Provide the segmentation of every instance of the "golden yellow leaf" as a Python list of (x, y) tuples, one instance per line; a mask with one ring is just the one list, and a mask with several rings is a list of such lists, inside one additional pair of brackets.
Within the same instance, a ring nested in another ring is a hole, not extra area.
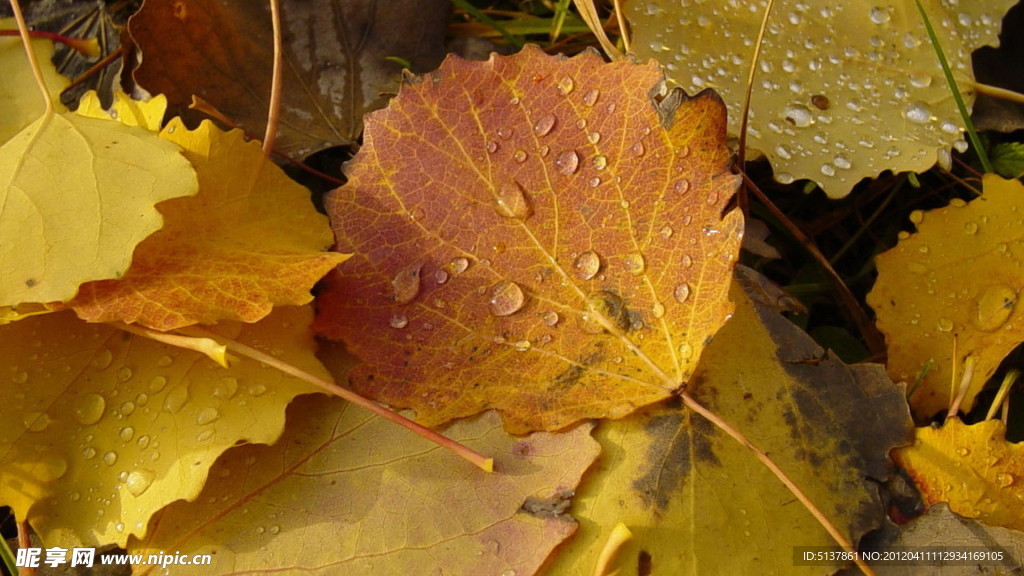
[[(962, 120), (920, 16), (912, 0), (880, 0), (869, 2), (836, 2), (832, 0), (778, 0), (773, 4), (752, 87), (747, 145), (763, 152), (770, 159), (780, 183), (806, 178), (816, 181), (831, 197), (844, 197), (861, 178), (877, 176), (883, 170), (924, 172), (938, 161), (949, 166), (951, 147), (962, 145)], [(632, 49), (642, 58), (656, 58), (664, 65), (667, 75), (686, 90), (715, 89), (727, 104), (732, 131), (738, 133), (753, 50), (762, 21), (765, 2), (742, 2), (742, 8), (724, 8), (720, 2), (680, 2), (676, 0), (630, 1), (627, 11), (634, 34)], [(970, 52), (984, 44), (996, 44), (1002, 15), (1016, 3), (1012, 0), (976, 0), (957, 2), (922, 0), (968, 105), (974, 97)]]
[[(170, 504), (146, 539), (129, 544), (130, 554), (147, 554), (175, 550), (188, 554), (214, 554), (212, 566), (174, 566), (174, 576), (268, 572), (281, 575), (401, 575), (436, 574), (505, 576), (533, 574), (555, 546), (576, 531), (576, 523), (564, 512), (581, 475), (596, 457), (600, 446), (590, 437), (590, 424), (559, 434), (539, 433), (513, 438), (502, 431), (499, 418), (493, 411), (448, 427), (444, 434), (496, 459), (496, 473), (487, 474), (403, 429), (338, 400), (312, 396), (298, 399), (288, 410), (288, 429), (276, 446), (249, 446), (227, 451), (211, 469), (211, 481), (195, 502)], [(137, 566), (136, 576), (159, 573), (158, 569)]]
[[(267, 444), (276, 440), (284, 425), (284, 405), (298, 394), (315, 391), (310, 385), (244, 358), (225, 370), (202, 355), (134, 336), (106, 325), (86, 324), (67, 311), (22, 320), (0, 328), (0, 388), (5, 399), (0, 411), (0, 496), (4, 505), (12, 506), (18, 519), (28, 519), (47, 545), (69, 547), (114, 542), (123, 546), (130, 534), (144, 534), (151, 514), (176, 499), (194, 499), (206, 481), (208, 468), (222, 452), (239, 441)], [(315, 344), (307, 327), (312, 318), (309, 308), (285, 307), (255, 325), (224, 324), (213, 331), (271, 353), (313, 374), (326, 374), (312, 354)]]
[[(675, 403), (648, 408), (625, 419), (600, 423), (596, 435), (603, 448), (599, 466), (582, 482), (571, 512), (581, 521), (581, 530), (542, 573), (547, 576), (589, 576), (616, 522), (623, 522), (635, 536), (619, 553), (620, 576), (655, 574), (698, 576), (752, 574), (821, 575), (822, 567), (794, 567), (793, 546), (835, 546), (833, 539), (794, 497), (749, 451), (700, 416)], [(853, 541), (880, 524), (884, 514), (873, 479), (882, 480), (893, 471), (887, 456), (889, 447), (908, 441), (912, 426), (900, 386), (893, 385), (878, 365), (845, 366), (785, 319), (751, 300), (734, 285), (730, 295), (737, 310), (706, 349), (689, 387), (694, 397), (743, 433), (781, 467), (839, 529)]]
[[(160, 136), (181, 146), (198, 174), (200, 193), (193, 197), (176, 199), (159, 205), (166, 222), (163, 228), (138, 246), (131, 267), (121, 279), (87, 283), (69, 306), (88, 321), (114, 321), (136, 322), (163, 331), (197, 323), (211, 324), (225, 319), (255, 322), (267, 315), (274, 305), (296, 305), (311, 302), (310, 289), (322, 276), (348, 256), (326, 251), (334, 241), (326, 218), (314, 209), (307, 190), (287, 177), (281, 169), (263, 156), (258, 142), (245, 142), (241, 131), (222, 132), (207, 121), (191, 132), (174, 118)], [(153, 120), (153, 114), (129, 101), (114, 109), (120, 119)]]
[[(950, 406), (950, 382), (955, 379), (958, 386), (966, 357), (975, 358), (973, 385), (964, 400), (963, 409), (969, 411), (979, 390), (1009, 352), (1024, 340), (1024, 318), (1016, 305), (1024, 285), (1024, 218), (1019, 208), (1024, 189), (1020, 182), (989, 175), (984, 177), (984, 195), (967, 204), (954, 199), (949, 206), (924, 213), (915, 211), (910, 217), (917, 227), (917, 233), (905, 235), (895, 247), (877, 257), (878, 279), (867, 300), (878, 316), (878, 328), (885, 333), (889, 344), (887, 368), (892, 379), (914, 383), (927, 365), (931, 365), (909, 400), (916, 416), (926, 419)], [(953, 357), (955, 337), (959, 356)]]
[[(45, 106), (29, 65), (21, 39), (17, 37), (0, 37), (0, 68), (3, 72), (3, 81), (0, 85), (0, 110), (4, 110), (0, 117), (0, 144), (5, 142), (34, 121), (44, 112)], [(51, 62), (53, 51), (53, 44), (47, 40), (35, 39), (31, 42), (52, 100), (59, 112), (67, 111), (60, 103), (60, 93), (70, 82), (59, 74)], [(0, 19), (0, 29), (17, 29), (14, 19)]]
[(946, 501), (952, 511), (967, 518), (976, 518), (988, 524), (1024, 531), (1024, 445), (1010, 443), (1005, 439), (1006, 428), (1001, 420), (990, 420), (967, 426), (956, 418), (950, 418), (941, 428), (923, 427), (918, 429), (914, 445), (894, 450), (892, 455), (895, 461), (906, 469), (920, 489), (924, 502), (929, 505)]

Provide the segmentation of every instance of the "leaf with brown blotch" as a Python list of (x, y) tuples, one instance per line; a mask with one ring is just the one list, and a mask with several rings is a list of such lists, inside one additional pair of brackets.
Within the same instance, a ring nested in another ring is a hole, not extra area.
[[(755, 460), (751, 452), (698, 414), (672, 402), (646, 408), (620, 420), (599, 423), (594, 436), (602, 443), (602, 457), (580, 485), (570, 512), (582, 522), (579, 531), (546, 566), (543, 576), (590, 576), (616, 522), (623, 522), (634, 536), (618, 553), (619, 576), (675, 575), (730, 576), (739, 574), (820, 576), (822, 567), (793, 566), (793, 546), (835, 546), (832, 538), (771, 472)], [(876, 485), (895, 471), (888, 457), (889, 448), (908, 442), (913, 429), (902, 385), (893, 385), (879, 365), (845, 365), (781, 315), (754, 301), (734, 284), (735, 313), (707, 348), (687, 390), (694, 398), (733, 425), (783, 469), (841, 532), (854, 542), (881, 523), (884, 511)]]
[[(352, 143), (360, 132), (364, 112), (382, 107), (398, 86), (402, 67), (394, 58), (406, 59), (415, 71), (431, 70), (444, 56), (444, 32), (450, 7), (446, 0), (415, 0), (380, 2), (368, 0), (295, 0), (281, 3), (284, 52), (281, 115), (276, 150), (298, 157), (335, 145)], [(262, 138), (264, 133), (270, 95), (273, 48), (269, 3), (246, 0), (147, 0), (128, 26), (143, 55), (141, 66), (134, 73), (137, 82), (152, 93), (163, 93), (169, 98), (171, 114), (185, 117), (191, 127), (207, 116), (188, 109), (195, 94), (208, 102), (235, 123)]]
[(196, 131), (189, 131), (175, 118), (160, 135), (179, 145), (197, 172), (200, 193), (183, 201), (164, 201), (159, 208), (165, 219), (164, 228), (138, 245), (130, 268), (121, 279), (87, 283), (81, 287), (78, 296), (68, 304), (80, 317), (93, 322), (125, 321), (164, 331), (198, 323), (211, 324), (225, 319), (255, 322), (268, 315), (274, 305), (303, 305), (311, 300), (310, 288), (345, 256), (325, 251), (332, 238), (325, 218), (312, 207), (307, 190), (288, 178), (279, 167), (264, 157), (258, 143), (245, 141), (240, 131), (222, 132), (206, 121)]
[(386, 110), (368, 116), (364, 147), (346, 169), (350, 181), (326, 200), (340, 251), (355, 254), (329, 279), (327, 291), (319, 298), (318, 332), (344, 341), (363, 362), (349, 377), (357, 391), (396, 406), (413, 408), (422, 422), (433, 425), (490, 408), (498, 408), (509, 431), (555, 430), (587, 417), (622, 417), (638, 407), (663, 399), (686, 383), (704, 347), (732, 311), (727, 292), (742, 233), (742, 216), (735, 211), (722, 216), (739, 182), (728, 170), (724, 106), (710, 91), (681, 103), (666, 130), (648, 93), (662, 79), (655, 64), (604, 63), (593, 52), (570, 59), (550, 57), (533, 46), (514, 56), (473, 63), (451, 56), (436, 72), (410, 81)]
[[(591, 425), (583, 425), (563, 434), (537, 433), (519, 439), (502, 432), (498, 417), (492, 412), (451, 425), (444, 434), (497, 459), (495, 474), (482, 472), (396, 425), (336, 399), (313, 396), (298, 399), (288, 409), (288, 428), (276, 446), (246, 446), (226, 452), (211, 469), (211, 480), (195, 502), (177, 502), (165, 508), (146, 539), (129, 544), (130, 553), (147, 555), (175, 549), (187, 554), (214, 554), (213, 566), (174, 566), (175, 576), (252, 573), (323, 575), (398, 575), (403, 574), (532, 575), (557, 545), (577, 531), (576, 522), (566, 512), (579, 478), (598, 455), (599, 445), (590, 437)], [(159, 568), (139, 566), (136, 576), (155, 574)]]

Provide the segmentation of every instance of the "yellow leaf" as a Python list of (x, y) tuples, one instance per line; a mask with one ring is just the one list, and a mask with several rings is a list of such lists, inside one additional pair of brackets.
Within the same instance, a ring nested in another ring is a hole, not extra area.
[[(821, 575), (821, 567), (793, 567), (793, 546), (835, 546), (835, 542), (784, 486), (742, 446), (701, 417), (676, 403), (648, 408), (625, 419), (601, 422), (595, 435), (602, 445), (602, 458), (580, 486), (571, 512), (582, 522), (579, 532), (542, 574), (546, 576), (590, 576), (615, 524), (622, 521), (635, 536), (619, 550), (620, 576), (646, 575), (699, 576), (751, 574)], [(845, 366), (785, 319), (756, 303), (734, 285), (729, 297), (737, 304), (735, 313), (704, 352), (690, 385), (692, 396), (738, 429), (772, 458), (852, 542), (881, 523), (883, 515), (875, 484), (867, 478), (884, 479), (892, 472), (887, 457), (889, 447), (908, 441), (912, 426), (900, 386), (892, 385), (879, 366)]]
[(1021, 511), (1024, 498), (1024, 445), (1010, 443), (1005, 439), (1006, 428), (1001, 420), (990, 420), (968, 426), (956, 418), (951, 418), (941, 428), (919, 427), (914, 445), (894, 450), (892, 455), (895, 461), (907, 470), (918, 486), (926, 504), (931, 505), (940, 502), (948, 502), (950, 510), (962, 516), (979, 519), (988, 524), (1024, 531), (1024, 516)]
[[(268, 314), (274, 305), (296, 305), (311, 302), (310, 289), (322, 276), (348, 256), (326, 251), (334, 241), (326, 218), (313, 208), (307, 190), (288, 178), (281, 169), (263, 156), (258, 143), (245, 141), (240, 131), (222, 132), (207, 121), (191, 132), (177, 119), (173, 119), (160, 136), (180, 145), (198, 174), (200, 194), (164, 202), (159, 208), (165, 219), (165, 227), (138, 245), (131, 267), (123, 278), (86, 284), (71, 305), (82, 318), (96, 322), (118, 320), (168, 330), (197, 323), (210, 324), (225, 319), (255, 322)], [(118, 118), (147, 116), (147, 112), (128, 102), (118, 110)]]
[[(893, 380), (913, 383), (927, 364), (932, 364), (909, 400), (916, 416), (925, 419), (949, 408), (950, 381), (960, 382), (960, 371), (954, 374), (954, 366), (963, 367), (966, 356), (975, 357), (974, 381), (961, 407), (969, 411), (978, 392), (1006, 356), (1024, 339), (1024, 312), (1015, 306), (1024, 287), (1024, 216), (1018, 211), (1024, 188), (1020, 182), (989, 175), (983, 178), (984, 195), (968, 204), (954, 199), (948, 207), (910, 215), (919, 232), (903, 237), (897, 246), (877, 257), (878, 279), (867, 300), (878, 316), (877, 324), (889, 340), (888, 371)], [(959, 356), (953, 357), (955, 337)]]
[[(590, 424), (559, 434), (539, 433), (513, 438), (502, 431), (498, 416), (492, 412), (451, 425), (444, 434), (496, 459), (496, 473), (486, 474), (407, 431), (338, 400), (310, 396), (298, 399), (289, 409), (287, 432), (275, 446), (248, 446), (228, 451), (211, 470), (211, 481), (195, 502), (170, 504), (146, 539), (129, 544), (131, 554), (148, 554), (176, 550), (186, 554), (213, 554), (213, 566), (174, 566), (174, 576), (261, 572), (312, 576), (450, 574), (492, 576), (533, 574), (555, 546), (576, 531), (576, 523), (564, 513), (580, 476), (596, 457), (600, 447), (589, 437)], [(159, 568), (137, 567), (136, 576), (159, 573)]]
[(153, 204), (171, 198), (196, 193), (195, 173), (175, 145), (141, 129), (69, 114), (60, 114), (38, 119), (0, 147), (0, 305), (70, 300), (84, 281), (121, 277), (128, 268), (135, 245), (162, 226), (163, 221)]
[[(29, 520), (47, 545), (69, 547), (114, 542), (123, 546), (130, 534), (144, 535), (151, 514), (176, 499), (194, 499), (205, 482), (209, 466), (225, 450), (238, 442), (269, 443), (276, 440), (284, 425), (284, 405), (296, 395), (315, 391), (315, 387), (245, 359), (225, 370), (201, 354), (130, 335), (109, 326), (83, 323), (68, 311), (22, 320), (0, 328), (0, 385), (5, 399), (0, 411), (0, 498), (21, 519)], [(308, 329), (312, 312), (306, 308), (280, 308), (264, 321), (254, 325), (224, 324), (211, 330), (273, 354), (321, 377), (326, 373), (312, 354), (315, 345)]]
[[(844, 197), (863, 177), (874, 177), (885, 170), (922, 172), (938, 162), (950, 165), (950, 148), (962, 140), (962, 120), (914, 1), (838, 2), (831, 0), (777, 0), (772, 7), (751, 92), (747, 145), (764, 153), (772, 163), (777, 181), (784, 182), (807, 178), (815, 181), (832, 197)], [(723, 9), (720, 2), (680, 2), (673, 0), (630, 2), (627, 10), (634, 34), (633, 50), (643, 59), (656, 58), (664, 65), (667, 75), (688, 91), (713, 87), (728, 105), (731, 130), (738, 133), (753, 49), (763, 18), (764, 2), (744, 2), (742, 8)], [(987, 44), (996, 44), (1002, 15), (1016, 3), (1012, 0), (975, 0), (960, 2), (923, 0), (968, 106), (974, 98), (970, 51)]]
[[(44, 114), (45, 106), (29, 65), (21, 39), (15, 35), (14, 37), (0, 37), (0, 70), (3, 70), (3, 81), (0, 85), (0, 109), (4, 111), (0, 116), (0, 145)], [(35, 38), (31, 43), (52, 100), (57, 110), (62, 112), (67, 110), (60, 103), (59, 95), (70, 82), (57, 72), (51, 61), (54, 49), (51, 42)], [(16, 29), (17, 25), (14, 19), (0, 19), (0, 29)]]
[(138, 126), (152, 132), (160, 132), (167, 106), (167, 98), (161, 94), (157, 95), (146, 101), (134, 100), (122, 91), (115, 92), (112, 106), (110, 110), (104, 109), (100, 100), (95, 91), (90, 91), (83, 95), (76, 110), (79, 115), (100, 119), (113, 119), (129, 126)]

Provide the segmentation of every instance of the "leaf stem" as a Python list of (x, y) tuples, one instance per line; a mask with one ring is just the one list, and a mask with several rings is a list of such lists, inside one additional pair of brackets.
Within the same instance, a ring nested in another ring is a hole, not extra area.
[(604, 50), (608, 58), (613, 61), (624, 59), (624, 55), (609, 39), (604, 29), (593, 0), (572, 0), (576, 7), (582, 18), (597, 39)]
[(45, 108), (44, 117), (49, 118), (55, 113), (55, 108), (44, 79), (34, 51), (31, 45), (30, 34), (22, 13), (19, 0), (11, 0), (10, 4), (16, 20), (18, 28), (27, 57), (35, 79), (45, 103)]
[(990, 420), (994, 418), (996, 413), (1000, 407), (1007, 403), (1008, 393), (1020, 375), (1020, 370), (1014, 369), (1007, 372), (986, 416), (985, 420)]
[(1024, 103), (1024, 94), (999, 87), (976, 82), (970, 84), (974, 89), (976, 93), (1007, 101), (1019, 103)]
[[(737, 165), (744, 170), (747, 131), (752, 90), (761, 48), (762, 46), (774, 0), (768, 0), (764, 12), (759, 32), (754, 44), (754, 49), (749, 67), (739, 134), (737, 158)], [(741, 205), (745, 203), (745, 193), (740, 203), (745, 216), (748, 212), (747, 208)]]
[(285, 373), (310, 383), (330, 394), (362, 407), (427, 439), (442, 447), (451, 451), (488, 473), (493, 472), (493, 459), (485, 457), (469, 448), (399, 414), (334, 383), (309, 373), (286, 362), (241, 343), (207, 331), (198, 327), (180, 328), (179, 333), (214, 339), (225, 344), (228, 349), (238, 354), (258, 361), (273, 367)]
[(796, 484), (791, 478), (762, 451), (751, 443), (740, 431), (734, 428), (683, 391), (679, 394), (686, 407), (701, 415), (753, 453), (805, 507), (845, 551), (852, 553), (857, 565), (865, 576), (877, 576), (872, 568), (861, 559), (850, 542), (831, 522), (824, 514)]
[(262, 146), (264, 156), (269, 158), (273, 152), (279, 122), (282, 81), (282, 46), (280, 9), (279, 0), (270, 0), (273, 35), (273, 61), (270, 100), (268, 106), (268, 116), (266, 130)]
[[(67, 36), (52, 32), (40, 30), (29, 30), (29, 36), (33, 38), (40, 38), (47, 39), (53, 42), (63, 44), (72, 49), (88, 57), (97, 57), (100, 53), (98, 43), (95, 39), (86, 39)], [(5, 30), (0, 30), (0, 36), (20, 36), (20, 30)]]

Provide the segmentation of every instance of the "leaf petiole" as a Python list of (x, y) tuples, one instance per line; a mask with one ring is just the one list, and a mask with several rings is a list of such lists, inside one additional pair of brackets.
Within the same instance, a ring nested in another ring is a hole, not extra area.
[(45, 103), (45, 108), (44, 117), (49, 118), (55, 113), (55, 109), (39, 65), (34, 51), (31, 46), (30, 33), (21, 10), (19, 0), (11, 0), (10, 4), (18, 26), (18, 30), (32, 71)]

